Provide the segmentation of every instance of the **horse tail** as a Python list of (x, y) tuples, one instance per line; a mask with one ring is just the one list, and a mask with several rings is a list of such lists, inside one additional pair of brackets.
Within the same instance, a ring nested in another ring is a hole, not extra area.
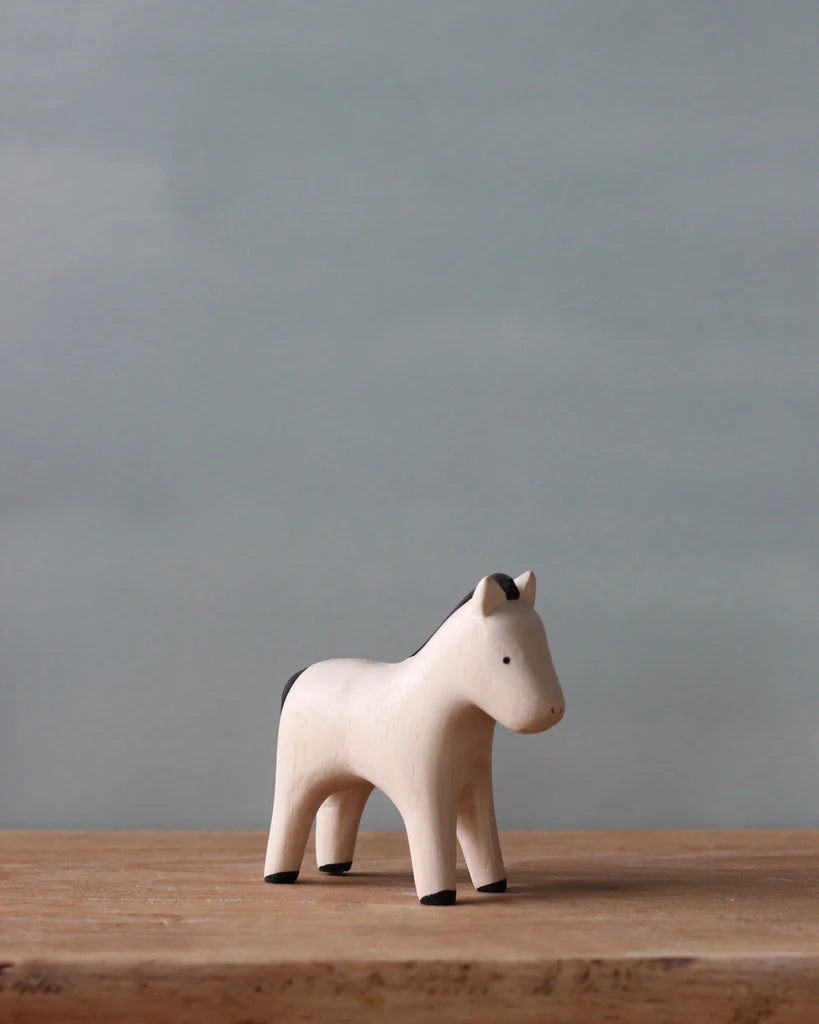
[(285, 701), (291, 689), (298, 678), (306, 669), (306, 667), (298, 671), (288, 679), (283, 689), (281, 699), (280, 711), (283, 710)]

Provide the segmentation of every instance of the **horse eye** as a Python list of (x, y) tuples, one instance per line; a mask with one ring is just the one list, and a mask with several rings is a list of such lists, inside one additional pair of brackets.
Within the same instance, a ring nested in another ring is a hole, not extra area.
[(503, 663), (505, 664), (509, 664), (511, 659), (507, 656), (506, 655), (503, 659)]

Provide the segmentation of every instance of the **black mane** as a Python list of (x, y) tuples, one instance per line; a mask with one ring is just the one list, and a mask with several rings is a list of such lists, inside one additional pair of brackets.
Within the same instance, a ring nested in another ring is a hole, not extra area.
[[(491, 578), (497, 582), (503, 590), (508, 600), (518, 600), (521, 595), (513, 578), (503, 573), (491, 573)], [(462, 598), (437, 628), (411, 656), (413, 657), (420, 652), (450, 617), (474, 596), (474, 588)], [(286, 698), (297, 679), (306, 669), (302, 669), (289, 678), (283, 689), (281, 701), (281, 708), (283, 709)]]
[[(499, 584), (505, 593), (507, 600), (518, 600), (520, 595), (518, 588), (513, 578), (503, 573), (491, 573), (490, 577)], [(474, 589), (465, 595), (451, 611), (439, 626), (416, 651), (413, 652), (413, 657), (419, 653), (438, 631), (441, 627), (453, 614), (473, 597), (474, 593)]]

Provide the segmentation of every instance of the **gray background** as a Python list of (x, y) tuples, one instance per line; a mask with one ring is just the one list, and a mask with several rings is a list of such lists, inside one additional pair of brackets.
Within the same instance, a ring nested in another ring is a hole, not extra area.
[[(0, 18), (1, 319), (0, 825), (267, 827), (278, 694), (290, 672), (332, 654), (404, 658), (484, 572), (537, 570), (540, 605), (568, 701), (566, 721), (544, 736), (497, 735), (495, 783), (502, 826), (819, 825), (819, 582), (817, 430), (819, 283), (819, 7), (815, 3), (609, 2), (425, 3), (3, 2)], [(372, 800), (364, 823), (392, 827), (397, 814), (384, 798)]]

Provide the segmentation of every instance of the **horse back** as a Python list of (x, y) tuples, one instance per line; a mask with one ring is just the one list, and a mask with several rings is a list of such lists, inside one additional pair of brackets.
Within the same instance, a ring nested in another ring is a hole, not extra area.
[(283, 689), (281, 701), (282, 712), (294, 686), (299, 681), (295, 692), (299, 695), (299, 703), (316, 699), (338, 705), (353, 699), (366, 699), (366, 693), (359, 695), (354, 691), (378, 688), (391, 674), (392, 665), (367, 659), (346, 658), (321, 661), (302, 669), (289, 678)]

